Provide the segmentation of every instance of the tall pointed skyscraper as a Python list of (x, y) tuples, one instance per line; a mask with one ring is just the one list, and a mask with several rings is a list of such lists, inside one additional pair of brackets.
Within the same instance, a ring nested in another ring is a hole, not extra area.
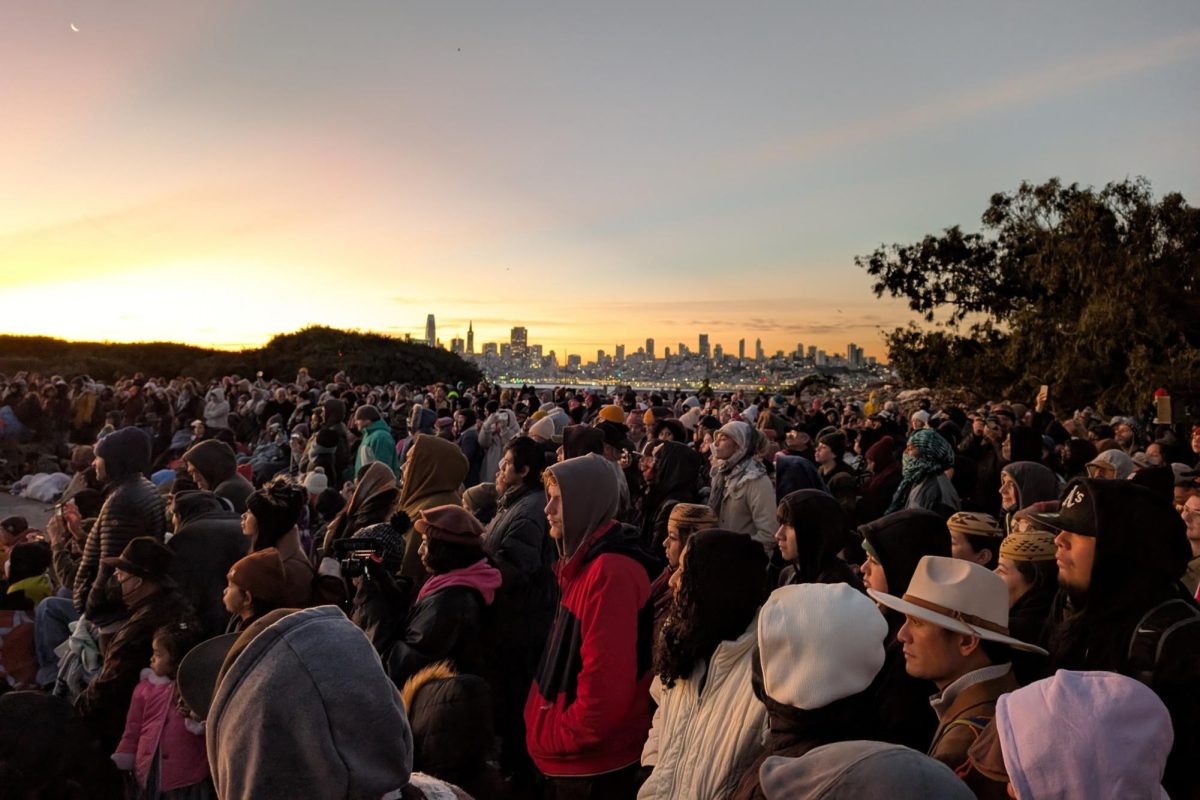
[(427, 317), (426, 330), (426, 344), (430, 347), (436, 347), (437, 343), (436, 334), (435, 318), (434, 314), (429, 314)]
[(470, 321), (466, 341), (466, 351), (469, 355), (474, 353), (474, 344), (473, 321)]

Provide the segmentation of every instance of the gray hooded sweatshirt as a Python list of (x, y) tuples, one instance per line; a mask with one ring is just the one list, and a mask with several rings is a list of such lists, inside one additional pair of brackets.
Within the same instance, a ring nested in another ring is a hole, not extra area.
[(292, 613), (265, 629), (229, 665), (216, 690), (207, 720), (207, 750), (217, 793), (224, 800), (248, 800), (271, 797), (368, 798), (376, 800), (409, 784), (412, 770), (413, 739), (399, 693), (384, 671), (377, 654), (363, 633), (336, 607), (324, 606)]

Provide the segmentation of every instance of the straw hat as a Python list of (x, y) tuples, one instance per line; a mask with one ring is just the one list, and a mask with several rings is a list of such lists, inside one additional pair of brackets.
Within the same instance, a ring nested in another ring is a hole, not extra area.
[(926, 555), (921, 560), (903, 598), (869, 589), (868, 594), (880, 604), (909, 616), (916, 617), (951, 631), (1009, 645), (1016, 649), (1048, 655), (1044, 649), (1020, 641), (1010, 636), (1008, 628), (1008, 592), (1003, 579), (980, 565), (965, 560)]

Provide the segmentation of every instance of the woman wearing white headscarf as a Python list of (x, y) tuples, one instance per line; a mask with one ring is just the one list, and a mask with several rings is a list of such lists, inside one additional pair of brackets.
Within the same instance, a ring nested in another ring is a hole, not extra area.
[(775, 513), (776, 504), (772, 482), (758, 456), (766, 447), (766, 438), (749, 423), (731, 420), (718, 430), (713, 443), (712, 485), (709, 503), (717, 516), (719, 528), (745, 533), (761, 544), (769, 556), (775, 544), (774, 534), (777, 527)]

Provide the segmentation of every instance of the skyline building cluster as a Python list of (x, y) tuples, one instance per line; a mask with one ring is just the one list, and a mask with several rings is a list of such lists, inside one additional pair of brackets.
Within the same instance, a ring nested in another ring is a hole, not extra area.
[[(754, 340), (752, 354), (747, 358), (747, 340), (741, 337), (737, 344), (737, 355), (727, 354), (722, 343), (713, 343), (709, 333), (697, 333), (695, 350), (682, 340), (673, 347), (664, 347), (660, 357), (654, 337), (646, 337), (644, 345), (631, 352), (624, 343), (616, 343), (611, 351), (598, 347), (594, 360), (588, 361), (580, 353), (568, 353), (561, 357), (554, 349), (547, 352), (542, 344), (530, 341), (528, 327), (515, 325), (510, 329), (508, 341), (483, 343), (477, 353), (472, 319), (465, 338), (456, 335), (448, 344), (452, 352), (474, 362), (490, 379), (511, 380), (563, 380), (653, 382), (711, 380), (728, 384), (781, 379), (782, 375), (798, 376), (820, 370), (834, 370), (866, 376), (883, 368), (874, 357), (865, 357), (863, 347), (849, 342), (844, 353), (829, 353), (818, 347), (797, 342), (793, 351), (767, 353), (760, 337)], [(440, 348), (434, 315), (427, 317), (426, 342)]]

